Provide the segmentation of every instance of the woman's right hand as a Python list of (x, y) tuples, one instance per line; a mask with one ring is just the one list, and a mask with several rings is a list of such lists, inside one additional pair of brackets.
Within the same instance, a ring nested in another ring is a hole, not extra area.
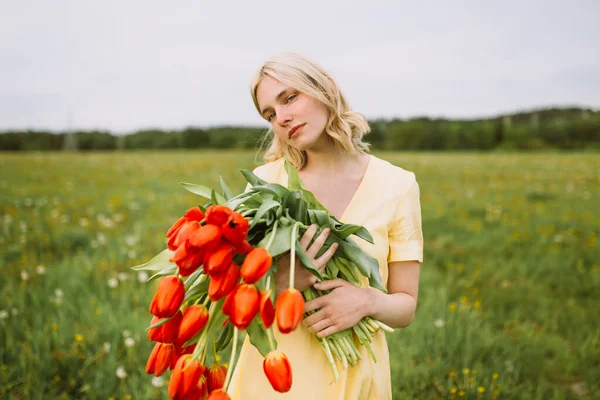
[[(312, 260), (313, 264), (319, 272), (323, 272), (328, 262), (333, 256), (338, 247), (338, 243), (333, 243), (320, 257), (315, 258), (323, 246), (330, 233), (330, 228), (325, 228), (309, 247), (308, 247), (317, 232), (318, 228), (316, 224), (312, 224), (305, 232), (299, 241), (302, 248)], [(291, 253), (288, 252), (277, 258), (277, 271), (274, 275), (276, 291), (276, 298), (282, 292), (289, 287)], [(304, 267), (296, 255), (294, 278), (294, 287), (301, 292), (314, 285), (317, 281), (317, 277)]]

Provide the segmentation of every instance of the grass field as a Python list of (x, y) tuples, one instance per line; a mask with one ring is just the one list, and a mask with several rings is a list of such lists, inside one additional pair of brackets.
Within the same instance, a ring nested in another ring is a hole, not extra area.
[[(388, 336), (391, 352), (394, 399), (561, 399), (600, 398), (600, 334), (598, 306), (600, 299), (600, 157), (594, 154), (374, 153), (416, 174), (420, 185), (425, 243), (417, 317), (413, 324)], [(144, 334), (150, 319), (148, 305), (156, 285), (143, 283), (146, 277), (128, 268), (146, 261), (165, 248), (164, 232), (188, 208), (198, 203), (198, 197), (182, 189), (177, 182), (186, 181), (217, 187), (220, 174), (236, 192), (243, 190), (244, 182), (238, 168), (254, 169), (255, 161), (252, 152), (206, 152), (74, 154), (52, 153), (0, 154), (0, 398), (17, 399), (89, 398), (96, 399), (167, 399), (165, 381), (146, 375), (143, 369), (152, 346)]]

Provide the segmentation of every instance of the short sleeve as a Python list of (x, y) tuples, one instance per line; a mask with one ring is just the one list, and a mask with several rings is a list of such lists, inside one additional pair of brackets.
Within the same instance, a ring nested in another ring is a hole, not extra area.
[(413, 174), (408, 190), (399, 198), (394, 219), (391, 223), (388, 233), (389, 247), (388, 262), (400, 261), (417, 260), (423, 263), (423, 239), (420, 200), (420, 191), (419, 186)]

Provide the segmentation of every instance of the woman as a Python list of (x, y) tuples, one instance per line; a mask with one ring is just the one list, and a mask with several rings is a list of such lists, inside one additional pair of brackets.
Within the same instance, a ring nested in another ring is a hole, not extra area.
[[(367, 281), (360, 289), (342, 280), (332, 280), (317, 284), (314, 276), (297, 263), (294, 286), (301, 291), (312, 285), (321, 290), (334, 290), (329, 294), (306, 303), (305, 310), (319, 310), (304, 320), (294, 332), (285, 335), (275, 330), (279, 350), (286, 354), (292, 366), (293, 382), (291, 390), (284, 394), (274, 392), (264, 374), (262, 366), (263, 357), (246, 339), (228, 391), (233, 399), (392, 399), (388, 348), (383, 331), (377, 332), (371, 345), (378, 362), (373, 362), (363, 347), (357, 344), (362, 356), (358, 366), (345, 368), (338, 362), (340, 377), (335, 383), (326, 356), (315, 335), (324, 337), (351, 327), (369, 315), (392, 327), (407, 327), (413, 320), (416, 308), (420, 264), (423, 252), (419, 190), (414, 174), (369, 154), (369, 145), (361, 140), (370, 128), (362, 115), (352, 111), (333, 78), (317, 64), (300, 55), (284, 53), (266, 62), (252, 81), (251, 94), (258, 112), (271, 126), (272, 142), (265, 155), (266, 163), (253, 171), (264, 180), (288, 186), (283, 161), (287, 159), (296, 167), (304, 184), (328, 210), (333, 215), (343, 222), (365, 226), (374, 238), (374, 245), (353, 236), (359, 246), (378, 260), (382, 279), (388, 290), (387, 294), (368, 287)], [(312, 258), (316, 267), (322, 270), (337, 250), (334, 246), (316, 258), (329, 233), (312, 226), (302, 235), (300, 243)], [(289, 254), (278, 259), (278, 270), (275, 276), (276, 296), (288, 286)]]

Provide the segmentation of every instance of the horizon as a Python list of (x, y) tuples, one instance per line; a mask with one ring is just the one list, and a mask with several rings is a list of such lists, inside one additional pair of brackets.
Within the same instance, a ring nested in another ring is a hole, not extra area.
[(248, 90), (250, 78), (268, 57), (283, 51), (295, 51), (314, 59), (336, 79), (353, 109), (364, 114), (370, 120), (420, 118), (463, 120), (484, 119), (543, 108), (566, 107), (600, 109), (600, 59), (597, 45), (600, 34), (594, 15), (600, 14), (600, 3), (585, 0), (570, 8), (555, 0), (540, 5), (498, 1), (482, 4), (400, 4), (383, 1), (340, 9), (330, 4), (309, 0), (301, 8), (269, 0), (257, 5), (199, 4), (187, 0), (173, 8), (157, 1), (124, 4), (115, 0), (97, 4), (61, 0), (31, 8), (22, 3), (0, 5), (4, 20), (0, 44), (7, 54), (0, 68), (0, 131), (25, 129), (58, 131), (103, 130), (121, 134), (148, 129), (176, 130), (187, 127), (268, 126), (255, 112)]

